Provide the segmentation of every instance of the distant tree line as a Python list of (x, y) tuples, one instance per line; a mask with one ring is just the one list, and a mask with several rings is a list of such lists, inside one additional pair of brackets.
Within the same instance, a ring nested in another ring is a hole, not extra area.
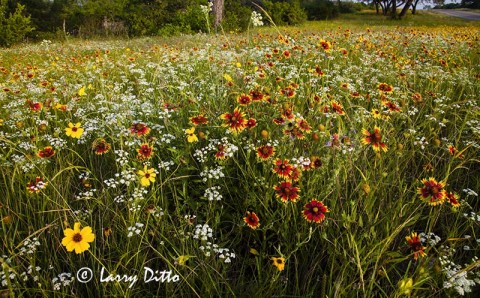
[(438, 4), (434, 6), (434, 8), (449, 9), (461, 8), (480, 9), (480, 0), (463, 0), (459, 3), (447, 3), (446, 4), (444, 0), (439, 0), (435, 3)]
[[(22, 40), (26, 37), (30, 40), (59, 39), (69, 36), (89, 37), (96, 36), (137, 36), (172, 35), (182, 33), (188, 34), (213, 30), (223, 30), (227, 32), (234, 30), (242, 31), (249, 27), (251, 14), (254, 10), (263, 14), (266, 24), (270, 19), (277, 25), (292, 25), (299, 24), (308, 19), (313, 20), (322, 20), (336, 17), (340, 13), (348, 13), (362, 9), (366, 5), (359, 3), (323, 0), (170, 0), (0, 0), (0, 46), (8, 46)], [(206, 14), (201, 7), (213, 9)], [(211, 1), (213, 6), (208, 6)]]

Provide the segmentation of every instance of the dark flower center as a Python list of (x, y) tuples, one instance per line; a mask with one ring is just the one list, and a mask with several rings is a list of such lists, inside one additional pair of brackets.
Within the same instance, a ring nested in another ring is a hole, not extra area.
[(315, 213), (317, 213), (319, 211), (318, 207), (315, 207), (311, 210)]
[(374, 138), (373, 139), (377, 141), (380, 141), (381, 139), (381, 134), (379, 132), (375, 132), (373, 135)]
[(77, 131), (77, 127), (72, 127), (72, 131), (75, 132)]
[(82, 241), (82, 239), (83, 239), (81, 234), (80, 233), (76, 233), (73, 237), (72, 239), (74, 242), (78, 242), (77, 243)]
[(150, 174), (149, 173), (145, 173), (144, 177), (148, 179), (150, 176)]

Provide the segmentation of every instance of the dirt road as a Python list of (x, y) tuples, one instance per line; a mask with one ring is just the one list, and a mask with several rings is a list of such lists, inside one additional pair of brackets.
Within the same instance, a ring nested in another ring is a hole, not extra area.
[(434, 9), (431, 11), (436, 12), (437, 12), (451, 16), (457, 17), (470, 20), (480, 20), (480, 13), (469, 11), (460, 10), (446, 9)]

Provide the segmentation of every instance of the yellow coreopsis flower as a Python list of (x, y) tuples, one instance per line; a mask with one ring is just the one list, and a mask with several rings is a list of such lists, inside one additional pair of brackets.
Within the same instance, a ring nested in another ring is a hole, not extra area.
[(271, 257), (273, 264), (278, 270), (278, 271), (282, 271), (284, 270), (285, 262), (285, 258), (281, 257)]
[(232, 77), (228, 74), (224, 74), (223, 77), (226, 81), (231, 82), (233, 81)]
[(185, 265), (188, 260), (192, 257), (194, 256), (184, 255), (182, 255), (180, 256), (175, 260), (175, 264), (178, 264), (183, 266), (184, 265)]
[(68, 125), (70, 127), (65, 128), (65, 131), (67, 135), (73, 138), (80, 138), (84, 131), (84, 129), (80, 127), (81, 125), (81, 123), (79, 122), (74, 125), (74, 124), (70, 122)]
[(85, 96), (86, 94), (86, 87), (84, 86), (80, 88), (77, 93), (79, 96)]
[(151, 183), (155, 182), (156, 172), (155, 174), (155, 169), (153, 168), (148, 169), (146, 165), (145, 165), (143, 170), (139, 170), (137, 173), (140, 177), (140, 181), (142, 186), (146, 187), (150, 186)]
[(195, 128), (196, 127), (193, 127), (189, 129), (185, 129), (185, 132), (187, 136), (187, 140), (189, 143), (196, 142), (198, 141), (198, 137), (194, 134)]
[(94, 241), (95, 235), (92, 231), (92, 229), (89, 225), (80, 230), (80, 223), (76, 222), (74, 225), (74, 229), (68, 228), (64, 230), (64, 236), (65, 236), (62, 240), (62, 245), (66, 247), (67, 251), (70, 252), (75, 251), (76, 254), (80, 254), (89, 249), (90, 245), (89, 243)]

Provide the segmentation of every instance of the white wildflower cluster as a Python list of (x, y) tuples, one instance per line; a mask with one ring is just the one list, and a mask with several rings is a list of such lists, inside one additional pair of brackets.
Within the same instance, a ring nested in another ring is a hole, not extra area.
[(158, 166), (160, 169), (164, 169), (165, 171), (169, 171), (172, 166), (176, 164), (172, 161), (160, 161), (158, 165)]
[(209, 143), (205, 148), (197, 149), (193, 155), (198, 161), (202, 163), (206, 162), (208, 157), (212, 152), (216, 153), (222, 147), (223, 156), (226, 158), (231, 157), (238, 151), (238, 147), (236, 145), (229, 143), (228, 138), (224, 137), (221, 139), (209, 139)]
[(467, 196), (473, 196), (478, 197), (478, 194), (474, 191), (471, 189), (468, 188), (461, 190), (466, 193)]
[(127, 147), (133, 147), (138, 146), (140, 145), (142, 141), (139, 139), (128, 139), (124, 141), (124, 145)]
[(121, 203), (125, 202), (125, 197), (123, 195), (119, 195), (114, 198), (114, 202), (118, 204)]
[(14, 280), (16, 277), (15, 269), (11, 268), (12, 263), (12, 259), (7, 257), (6, 255), (2, 255), (0, 259), (0, 265), (2, 265), (2, 270), (0, 270), (0, 278), (2, 287), (4, 287), (8, 286), (10, 282)]
[(24, 173), (27, 173), (33, 170), (35, 166), (32, 164), (28, 162), (26, 157), (22, 155), (12, 154), (10, 158), (12, 159), (15, 164), (19, 165)]
[(469, 127), (473, 133), (473, 134), (480, 135), (480, 122), (479, 120), (471, 119), (472, 120), (468, 120), (466, 123)]
[[(172, 141), (176, 139), (174, 135), (170, 134), (163, 134), (160, 139), (161, 142), (166, 144), (170, 144)], [(174, 147), (171, 148), (175, 149)]]
[(200, 246), (199, 249), (203, 252), (206, 257), (208, 257), (212, 255), (212, 253), (217, 254), (218, 258), (222, 259), (224, 263), (231, 263), (231, 259), (235, 258), (235, 253), (230, 251), (228, 248), (221, 248), (216, 244), (214, 244), (210, 242), (206, 242), (205, 245)]
[(196, 150), (193, 155), (200, 163), (204, 163), (207, 161), (209, 149), (208, 150), (208, 146), (200, 149), (198, 149)]
[(213, 6), (213, 2), (209, 2), (208, 5), (200, 5), (200, 8), (203, 14), (208, 15), (211, 10), (212, 12)]
[(129, 209), (129, 211), (133, 212), (137, 212), (142, 209), (142, 206), (139, 204), (133, 203)]
[(17, 147), (23, 149), (27, 151), (32, 150), (34, 150), (36, 147), (32, 144), (28, 142), (22, 142), (18, 144)]
[(138, 235), (142, 232), (141, 228), (142, 229), (144, 225), (143, 223), (138, 223), (138, 222), (133, 226), (131, 226), (127, 228), (128, 233), (127, 236), (127, 237), (131, 237), (135, 234)]
[(123, 170), (122, 171), (121, 173), (117, 173), (114, 175), (119, 183), (124, 185), (129, 186), (131, 182), (136, 181), (137, 177), (135, 174), (135, 169), (132, 168)]
[(213, 238), (213, 231), (209, 226), (208, 224), (202, 224), (204, 225), (199, 224), (194, 228), (196, 228), (193, 237), (194, 239), (198, 239), (206, 241), (209, 239), (207, 238)]
[(204, 254), (207, 258), (213, 254), (211, 253), (216, 254), (219, 258), (223, 260), (224, 263), (231, 263), (231, 259), (235, 258), (235, 253), (230, 251), (228, 248), (221, 248), (216, 244), (208, 240), (213, 238), (213, 230), (206, 224), (197, 224), (193, 237), (194, 239), (198, 239), (204, 241), (208, 241), (199, 247), (199, 248)]
[(81, 173), (80, 173), (78, 177), (80, 180), (84, 180), (89, 179), (90, 175), (90, 173), (88, 172), (83, 172)]
[(225, 177), (224, 173), (222, 172), (223, 168), (223, 166), (219, 166), (216, 168), (210, 169), (206, 168), (205, 170), (200, 173), (200, 175), (203, 179), (202, 178), (203, 182), (207, 182), (209, 178), (210, 179), (214, 179), (217, 180), (223, 177)]
[(117, 182), (114, 178), (110, 178), (106, 180), (104, 180), (104, 183), (108, 186), (106, 187), (113, 188), (117, 188), (119, 186), (119, 182)]
[(94, 193), (98, 190), (94, 189), (90, 189), (84, 192), (80, 192), (77, 196), (76, 194), (75, 199), (80, 200), (84, 200), (93, 199), (94, 197)]
[(78, 140), (78, 144), (85, 144), (87, 141), (88, 135), (95, 135), (97, 131), (101, 131), (100, 126), (101, 128), (100, 122), (98, 119), (92, 118), (94, 119), (88, 119), (83, 123), (82, 127), (84, 128), (84, 132)]
[(414, 145), (419, 146), (423, 151), (425, 148), (425, 146), (429, 144), (425, 137), (423, 136), (421, 137), (416, 137), (415, 142), (414, 140)]
[(413, 116), (417, 114), (419, 110), (414, 106), (412, 106), (407, 112), (407, 113), (409, 116)]
[(462, 214), (465, 215), (463, 216), (473, 221), (479, 222), (480, 224), (480, 214), (474, 213), (476, 212), (471, 211), (469, 214), (467, 213)]
[(40, 44), (41, 47), (43, 47), (48, 50), (52, 44), (52, 42), (53, 41), (49, 40), (44, 39)]
[(40, 246), (40, 242), (39, 242), (37, 237), (33, 237), (35, 238), (27, 239), (23, 242), (22, 248), (21, 246), (19, 253), (20, 256), (32, 254), (36, 251), (38, 246)]
[(298, 158), (292, 158), (292, 164), (293, 164), (295, 168), (304, 169), (302, 168), (309, 167), (311, 163), (311, 162), (310, 158), (301, 156)]
[(251, 18), (250, 18), (253, 25), (255, 27), (263, 26), (264, 25), (262, 15), (259, 13), (255, 11), (252, 11)]
[(175, 113), (175, 111), (174, 109), (164, 108), (162, 112), (162, 110), (155, 111), (155, 115), (160, 119), (167, 119), (172, 117), (173, 113)]
[(210, 201), (215, 201), (213, 200), (220, 201), (223, 197), (219, 192), (221, 188), (220, 186), (214, 186), (209, 188), (208, 188), (205, 190), (204, 197), (208, 199)]
[(213, 251), (217, 254), (219, 258), (224, 260), (224, 263), (231, 263), (231, 259), (235, 258), (235, 253), (230, 251), (228, 248), (214, 248)]
[(91, 211), (87, 209), (83, 208), (84, 209), (81, 209), (73, 211), (73, 212), (75, 215), (77, 217), (82, 220), (87, 220), (85, 219), (89, 218)]
[(38, 266), (37, 265), (34, 269), (33, 265), (29, 265), (26, 271), (22, 272), (20, 275), (20, 279), (24, 281), (28, 281), (32, 276), (33, 281), (37, 282), (39, 279), (39, 275), (36, 274), (42, 269)]
[(144, 195), (147, 194), (148, 194), (148, 190), (143, 188), (139, 188), (141, 189), (135, 189), (132, 194), (131, 199), (130, 197), (129, 202), (135, 201), (139, 201), (145, 199)]
[(63, 287), (66, 287), (70, 285), (74, 280), (74, 278), (71, 273), (67, 273), (66, 272), (58, 274), (58, 276), (52, 279), (53, 289), (56, 291), (60, 290), (62, 286)]
[(116, 158), (116, 162), (120, 164), (120, 166), (124, 166), (124, 165), (128, 164), (128, 152), (127, 152), (123, 150), (119, 149), (114, 151), (115, 153), (118, 157)]
[(422, 233), (419, 234), (420, 239), (422, 243), (428, 243), (428, 245), (433, 247), (437, 245), (441, 240), (441, 238), (433, 233), (429, 233), (427, 234), (422, 232)]
[[(440, 263), (443, 271), (447, 279), (442, 286), (445, 288), (454, 288), (459, 295), (463, 296), (467, 293), (471, 293), (473, 288), (476, 284), (480, 284), (480, 279), (477, 278), (473, 279), (469, 279), (469, 272), (472, 276), (471, 271), (466, 270), (460, 265), (455, 264), (454, 262), (450, 260), (448, 256), (440, 257)], [(475, 256), (472, 260), (472, 264), (478, 261), (478, 257)], [(467, 263), (466, 267), (470, 266)]]
[(75, 118), (84, 118), (86, 111), (86, 110), (82, 108), (78, 108), (74, 114)]

